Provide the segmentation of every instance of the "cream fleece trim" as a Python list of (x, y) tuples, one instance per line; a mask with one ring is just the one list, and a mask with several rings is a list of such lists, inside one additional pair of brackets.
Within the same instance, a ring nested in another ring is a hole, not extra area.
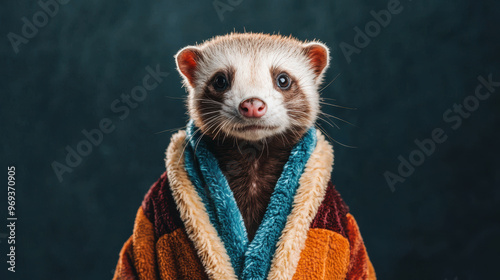
[(278, 280), (288, 280), (293, 278), (297, 268), (302, 250), (304, 249), (310, 225), (317, 213), (319, 207), (323, 201), (330, 176), (333, 166), (333, 148), (325, 139), (321, 133), (317, 131), (317, 142), (315, 150), (308, 161), (304, 172), (299, 181), (299, 187), (295, 196), (292, 211), (288, 216), (286, 225), (277, 244), (277, 248), (273, 258), (269, 274), (267, 279)]
[(234, 270), (231, 265), (230, 259), (220, 238), (215, 228), (211, 223), (206, 209), (200, 197), (192, 184), (184, 167), (184, 156), (183, 152), (184, 148), (186, 135), (184, 131), (180, 131), (172, 136), (170, 145), (167, 150), (166, 166), (169, 181), (172, 191), (173, 196), (189, 237), (192, 241), (210, 279), (232, 279), (237, 280)]
[[(295, 196), (292, 211), (288, 217), (286, 225), (277, 244), (277, 248), (272, 261), (268, 279), (278, 280), (292, 279), (297, 268), (301, 253), (304, 248), (310, 225), (318, 210), (324, 198), (333, 165), (333, 149), (321, 133), (317, 132), (317, 142), (316, 147), (306, 165), (305, 170), (299, 181), (299, 187)], [(193, 242), (207, 273), (211, 279), (237, 279), (224, 246), (214, 227), (210, 222), (208, 214), (201, 199), (194, 188), (184, 167), (183, 151), (185, 143), (185, 131), (180, 131), (172, 136), (171, 142), (167, 150), (166, 164), (168, 177), (174, 198), (187, 231), (188, 235)]]

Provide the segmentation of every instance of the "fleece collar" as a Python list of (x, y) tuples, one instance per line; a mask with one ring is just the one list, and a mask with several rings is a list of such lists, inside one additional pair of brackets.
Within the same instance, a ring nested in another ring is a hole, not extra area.
[(185, 153), (185, 167), (197, 191), (204, 203), (212, 224), (216, 229), (223, 242), (236, 274), (239, 279), (265, 279), (268, 273), (273, 255), (280, 235), (285, 226), (287, 217), (291, 211), (294, 196), (299, 185), (299, 179), (304, 170), (306, 164), (316, 145), (316, 130), (312, 127), (293, 148), (280, 177), (277, 182), (264, 216), (253, 240), (249, 243), (243, 219), (229, 185), (214, 156), (208, 149), (193, 121), (189, 121), (187, 135), (190, 144)]
[(253, 241), (249, 244), (242, 218), (226, 179), (218, 167), (217, 162), (201, 140), (197, 145), (196, 129), (191, 122), (188, 128), (188, 138), (183, 131), (173, 136), (167, 152), (167, 171), (172, 192), (188, 234), (194, 245), (209, 277), (215, 279), (291, 279), (296, 270), (310, 225), (323, 199), (332, 168), (333, 160), (333, 150), (321, 134), (311, 129), (294, 148), (275, 189), (261, 225)]

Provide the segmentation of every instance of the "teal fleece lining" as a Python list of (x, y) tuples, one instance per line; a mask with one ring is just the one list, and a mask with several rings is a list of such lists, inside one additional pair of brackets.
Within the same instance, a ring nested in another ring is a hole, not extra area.
[[(216, 229), (219, 236), (223, 242), (237, 276), (241, 272), (244, 259), (244, 254), (248, 245), (248, 238), (244, 222), (232, 192), (226, 179), (218, 165), (218, 161), (208, 149), (205, 142), (200, 139), (201, 135), (191, 119), (188, 125), (187, 130), (187, 136), (190, 144), (189, 151), (186, 147), (185, 161), (186, 169), (198, 193), (202, 198), (210, 218), (211, 223)], [(200, 171), (203, 181), (199, 177), (199, 173), (195, 172), (197, 168)], [(195, 167), (195, 159), (198, 164), (198, 168)], [(193, 150), (196, 157), (193, 157)]]
[(263, 219), (252, 242), (249, 244), (244, 222), (226, 178), (220, 169), (216, 158), (207, 148), (206, 143), (200, 139), (201, 135), (192, 120), (188, 123), (187, 132), (187, 137), (189, 144), (185, 152), (185, 168), (197, 192), (200, 196), (207, 210), (211, 222), (223, 242), (236, 274), (239, 279), (265, 279), (269, 271), (273, 255), (276, 249), (276, 245), (285, 226), (287, 218), (291, 211), (294, 197), (299, 184), (299, 180), (305, 168), (306, 164), (316, 145), (316, 130), (312, 128), (308, 130), (300, 141), (293, 147), (290, 156), (276, 185)]

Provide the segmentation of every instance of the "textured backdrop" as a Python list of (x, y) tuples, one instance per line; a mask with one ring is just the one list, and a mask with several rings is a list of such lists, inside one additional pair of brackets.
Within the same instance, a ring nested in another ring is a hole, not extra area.
[[(67, 0), (17, 1), (10, 0), (0, 3), (0, 83), (1, 165), (7, 178), (6, 166), (16, 166), (16, 273), (7, 272), (7, 228), (0, 226), (1, 279), (111, 279), (121, 246), (131, 233), (134, 216), (146, 191), (164, 170), (164, 153), (173, 129), (183, 127), (187, 120), (183, 99), (186, 95), (175, 68), (173, 56), (181, 47), (233, 31), (245, 31), (290, 34), (300, 39), (319, 39), (331, 47), (332, 67), (328, 70), (325, 84), (335, 80), (321, 92), (328, 102), (355, 109), (325, 106), (324, 112), (346, 120), (354, 125), (332, 118), (340, 129), (318, 122), (335, 141), (336, 158), (333, 180), (357, 219), (379, 279), (493, 279), (498, 276), (498, 253), (500, 249), (500, 131), (500, 68), (499, 1), (441, 1), (395, 0), (313, 1), (252, 1), (248, 0), (192, 1), (71, 1)], [(160, 70), (155, 88), (145, 92), (140, 90), (144, 76)], [(1, 217), (7, 217), (6, 179), (0, 201)], [(140, 95), (137, 101), (123, 99), (133, 92)], [(86, 134), (94, 135), (94, 145), (86, 145)]]

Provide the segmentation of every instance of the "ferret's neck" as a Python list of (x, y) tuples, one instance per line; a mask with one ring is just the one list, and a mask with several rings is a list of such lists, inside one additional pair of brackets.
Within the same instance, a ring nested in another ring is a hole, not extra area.
[(261, 222), (270, 200), (271, 195), (278, 180), (289, 157), (291, 151), (296, 141), (285, 141), (279, 138), (272, 138), (265, 141), (252, 142), (227, 138), (222, 141), (222, 139), (204, 139), (208, 143), (208, 147), (218, 160), (220, 168), (225, 175), (232, 190), (238, 206), (243, 217), (247, 231), (249, 239), (252, 240)]

